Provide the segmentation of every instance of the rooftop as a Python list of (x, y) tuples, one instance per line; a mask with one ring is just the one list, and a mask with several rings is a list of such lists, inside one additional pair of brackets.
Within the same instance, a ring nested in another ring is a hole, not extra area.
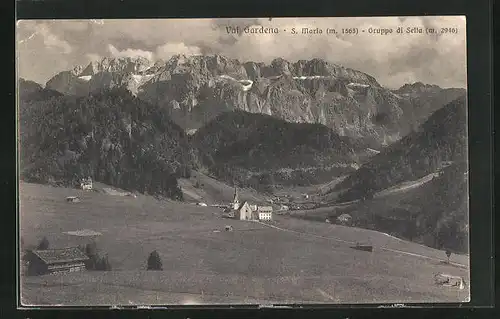
[(270, 206), (258, 206), (258, 211), (271, 211), (274, 209)]
[(247, 201), (243, 201), (242, 204), (241, 202), (237, 209), (238, 210), (242, 209), (242, 208), (246, 203), (247, 205)]
[(40, 258), (43, 261), (48, 264), (50, 264), (62, 262), (83, 261), (87, 260), (88, 258), (79, 248), (75, 247), (71, 247), (69, 248), (58, 249), (36, 250), (32, 250), (33, 254)]

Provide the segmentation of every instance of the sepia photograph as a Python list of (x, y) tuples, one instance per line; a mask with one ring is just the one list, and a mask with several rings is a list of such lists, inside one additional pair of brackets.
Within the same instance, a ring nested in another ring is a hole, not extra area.
[(19, 294), (21, 306), (271, 305), (459, 303), (470, 302), (466, 16), (390, 16), (384, 17), (278, 18), (46, 20), (18, 20), (16, 26), (17, 113)]

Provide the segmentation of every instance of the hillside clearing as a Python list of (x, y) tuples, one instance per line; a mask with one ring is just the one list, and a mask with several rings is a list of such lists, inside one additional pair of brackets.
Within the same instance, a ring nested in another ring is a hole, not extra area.
[[(193, 171), (190, 179), (184, 178), (179, 179), (179, 184), (184, 194), (186, 202), (197, 202), (202, 201), (208, 204), (216, 204), (227, 203), (232, 201), (234, 193), (234, 187), (226, 184), (215, 179), (198, 171)], [(262, 204), (266, 202), (266, 198), (252, 189), (243, 188), (238, 190), (242, 200), (247, 200), (256, 203)]]

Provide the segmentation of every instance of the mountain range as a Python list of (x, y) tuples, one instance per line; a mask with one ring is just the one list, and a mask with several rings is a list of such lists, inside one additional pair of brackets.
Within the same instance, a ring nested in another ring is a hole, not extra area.
[(175, 55), (167, 61), (151, 61), (141, 57), (133, 58), (105, 58), (57, 74), (46, 83), (46, 88), (70, 95), (84, 96), (90, 93), (113, 88), (126, 88), (139, 98), (165, 109), (176, 124), (187, 131), (197, 130), (224, 111), (239, 110), (270, 115), (288, 122), (322, 124), (332, 129), (340, 135), (364, 140), (376, 149), (394, 142), (407, 134), (441, 106), (464, 94), (464, 89), (443, 89), (437, 86), (418, 83), (404, 85), (397, 90), (390, 90), (380, 85), (375, 78), (367, 74), (319, 59), (301, 60), (293, 63), (280, 58), (274, 60), (269, 64), (254, 62), (242, 62), (219, 55), (203, 55), (193, 56)]

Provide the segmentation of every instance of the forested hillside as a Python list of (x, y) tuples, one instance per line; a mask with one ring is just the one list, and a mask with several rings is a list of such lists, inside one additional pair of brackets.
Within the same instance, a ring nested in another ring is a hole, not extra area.
[[(441, 249), (445, 248), (463, 252), (468, 251), (468, 184), (466, 100), (465, 96), (446, 105), (437, 111), (422, 125), (415, 131), (385, 149), (332, 189), (339, 202), (361, 199), (360, 203), (350, 208), (348, 212), (352, 214), (357, 226), (371, 228)], [(403, 182), (416, 180), (434, 173), (432, 180), (416, 188), (392, 195), (380, 197), (374, 195), (382, 190), (394, 187)]]
[(439, 249), (449, 249), (453, 251), (463, 253), (468, 251), (468, 181), (467, 166), (465, 162), (452, 164), (440, 170), (439, 174), (430, 181), (419, 187), (360, 202), (345, 209), (338, 209), (335, 216), (328, 216), (332, 221), (341, 213), (349, 213), (353, 218), (353, 226), (372, 229)]
[(197, 131), (192, 138), (193, 147), (197, 149), (200, 163), (216, 176), (228, 181), (234, 181), (247, 186), (256, 187), (280, 184), (303, 185), (319, 183), (333, 177), (353, 171), (360, 160), (358, 153), (363, 152), (363, 146), (346, 137), (341, 137), (332, 130), (322, 124), (290, 123), (270, 116), (239, 111), (233, 111), (222, 114)]
[(91, 176), (96, 180), (126, 189), (166, 196), (175, 199), (182, 199), (182, 193), (177, 184), (177, 177), (189, 175), (190, 151), (184, 131), (171, 121), (165, 111), (136, 98), (124, 89), (105, 90), (85, 97), (62, 96), (45, 89), (31, 90), (30, 99), (21, 99), (19, 107), (20, 111), (20, 140), (21, 178), (31, 182), (58, 184), (74, 186), (84, 177)]
[(415, 131), (406, 136), (399, 141), (386, 148), (358, 170), (336, 186), (334, 190), (342, 192), (340, 200), (349, 200), (370, 197), (376, 192), (404, 181), (417, 179), (436, 171), (441, 168), (455, 162), (459, 163), (467, 160), (467, 126), (466, 115), (467, 111), (465, 95), (446, 105), (431, 115), (429, 119)]

